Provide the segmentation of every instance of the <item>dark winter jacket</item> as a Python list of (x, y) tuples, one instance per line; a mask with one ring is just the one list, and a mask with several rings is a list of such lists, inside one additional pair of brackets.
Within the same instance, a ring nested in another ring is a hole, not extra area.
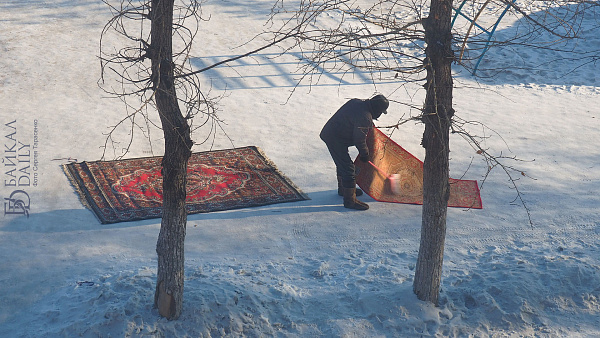
[(366, 142), (366, 136), (370, 128), (373, 128), (373, 117), (368, 100), (355, 99), (351, 99), (342, 106), (329, 120), (323, 128), (320, 134), (320, 138), (326, 143), (335, 143), (342, 144), (346, 146), (356, 146), (359, 152), (360, 156), (367, 156), (369, 153)]

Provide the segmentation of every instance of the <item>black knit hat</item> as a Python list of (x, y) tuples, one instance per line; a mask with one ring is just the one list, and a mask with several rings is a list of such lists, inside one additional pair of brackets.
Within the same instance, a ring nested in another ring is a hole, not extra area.
[(389, 102), (387, 98), (383, 95), (379, 94), (369, 99), (369, 102), (373, 111), (373, 113), (377, 114), (379, 116), (382, 114), (387, 114), (387, 109), (389, 106)]

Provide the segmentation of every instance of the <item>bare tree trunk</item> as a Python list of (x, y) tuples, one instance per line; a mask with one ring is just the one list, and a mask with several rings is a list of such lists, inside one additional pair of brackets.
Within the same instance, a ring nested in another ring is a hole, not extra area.
[(177, 319), (182, 312), (184, 279), (184, 242), (186, 231), (187, 212), (185, 204), (186, 192), (187, 163), (190, 156), (192, 143), (189, 126), (186, 120), (182, 115), (178, 103), (174, 83), (174, 65), (172, 59), (173, 0), (152, 0), (151, 7), (151, 42), (150, 55), (152, 63), (152, 80), (154, 85), (156, 106), (159, 112), (165, 139), (165, 152), (162, 162), (163, 190), (163, 210), (161, 228), (157, 243), (158, 264), (157, 281), (155, 296), (155, 304), (161, 316), (171, 319)]
[(451, 70), (453, 55), (451, 47), (451, 0), (431, 0), (430, 14), (424, 23), (426, 42), (426, 66), (427, 70), (426, 97), (424, 111), (424, 117), (425, 129), (422, 144), (426, 151), (424, 163), (424, 174), (422, 224), (420, 246), (413, 286), (413, 290), (419, 299), (432, 302), (438, 305), (445, 242), (447, 205), (449, 194), (449, 130), (452, 116), (454, 112), (452, 105), (452, 94), (453, 84)]

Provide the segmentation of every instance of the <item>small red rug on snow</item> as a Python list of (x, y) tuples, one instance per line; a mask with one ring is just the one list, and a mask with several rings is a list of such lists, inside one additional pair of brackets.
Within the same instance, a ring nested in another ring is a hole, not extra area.
[[(200, 213), (304, 200), (310, 199), (274, 166), (259, 148), (252, 146), (241, 148), (194, 153), (188, 161), (187, 204), (188, 214)], [(80, 195), (82, 200), (96, 215), (102, 224), (162, 217), (162, 192), (161, 157), (144, 158), (109, 161), (98, 161), (67, 164), (63, 166), (65, 172)]]
[[(392, 193), (390, 183), (386, 176), (377, 170), (372, 164), (362, 162), (356, 158), (355, 162), (357, 173), (356, 182), (370, 196), (377, 201), (414, 204), (423, 204), (423, 163), (392, 140), (377, 128), (373, 128), (367, 138), (368, 147), (373, 159), (372, 163), (388, 175), (398, 174), (400, 192), (396, 194)], [(482, 203), (477, 181), (469, 180), (459, 180), (450, 178), (450, 195), (448, 203), (448, 207), (459, 207), (481, 209)]]

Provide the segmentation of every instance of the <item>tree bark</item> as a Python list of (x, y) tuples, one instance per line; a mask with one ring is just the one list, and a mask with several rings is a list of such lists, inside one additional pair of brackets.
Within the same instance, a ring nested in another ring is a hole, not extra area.
[(190, 136), (190, 129), (186, 119), (182, 116), (178, 103), (174, 82), (174, 68), (172, 53), (173, 0), (151, 0), (151, 44), (149, 52), (152, 63), (152, 77), (155, 94), (155, 101), (159, 113), (165, 140), (165, 152), (162, 162), (163, 192), (162, 221), (156, 249), (158, 256), (158, 263), (157, 280), (154, 303), (160, 315), (170, 320), (178, 318), (182, 311), (184, 279), (184, 241), (186, 232), (187, 212), (185, 203), (186, 193), (187, 161), (191, 155), (192, 142)]
[(413, 286), (413, 290), (420, 300), (429, 301), (438, 305), (439, 299), (446, 230), (447, 205), (449, 196), (449, 132), (452, 116), (454, 112), (452, 105), (452, 95), (453, 83), (451, 71), (451, 64), (453, 60), (451, 28), (451, 0), (431, 0), (430, 13), (424, 22), (426, 49), (426, 67), (427, 71), (426, 94), (423, 119), (425, 126), (422, 144), (426, 151), (424, 163), (422, 224), (420, 245)]

